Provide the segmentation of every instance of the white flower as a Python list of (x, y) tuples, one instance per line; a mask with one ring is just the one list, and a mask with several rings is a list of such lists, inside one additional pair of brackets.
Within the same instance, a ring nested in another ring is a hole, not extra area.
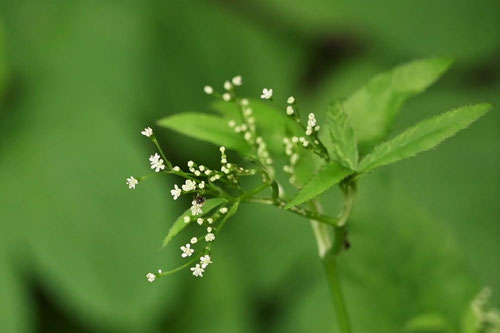
[(201, 267), (203, 268), (206, 268), (208, 265), (212, 263), (211, 258), (209, 255), (205, 255), (201, 257), (200, 258)]
[(220, 209), (219, 212), (223, 214), (226, 214), (228, 212), (228, 208), (226, 207), (224, 207)]
[(194, 173), (196, 177), (197, 175), (197, 177), (201, 175), (201, 172), (199, 170), (195, 170)]
[(150, 162), (155, 162), (159, 160), (161, 156), (157, 153), (154, 153), (156, 154), (150, 156), (149, 159)]
[(219, 149), (221, 153), (224, 153), (226, 148), (223, 146), (222, 145)]
[(201, 181), (198, 186), (201, 190), (202, 189), (205, 187), (205, 182), (203, 181)]
[(204, 88), (204, 92), (209, 95), (211, 95), (213, 92), (214, 91), (212, 87), (208, 85), (207, 84)]
[(191, 267), (190, 269), (193, 273), (194, 276), (199, 277), (203, 277), (204, 269), (199, 265), (201, 264), (196, 264), (196, 266), (195, 267)]
[(209, 233), (205, 236), (205, 240), (208, 242), (211, 242), (215, 240), (215, 235), (213, 233)]
[(163, 161), (157, 153), (154, 154), (156, 155), (151, 155), (149, 159), (151, 164), (151, 169), (154, 169), (156, 173), (157, 172), (161, 172), (159, 171), (165, 169), (164, 161)]
[(198, 224), (201, 225), (203, 224), (204, 220), (203, 218), (198, 218), (197, 221)]
[(188, 216), (184, 216), (183, 220), (184, 220), (185, 223), (189, 223), (190, 221), (190, 217)]
[(240, 104), (243, 106), (248, 106), (249, 104), (249, 100), (245, 98), (243, 100), (242, 98)]
[(184, 182), (186, 183), (182, 185), (182, 190), (188, 192), (186, 191), (191, 191), (196, 189), (196, 182), (192, 180), (188, 179)]
[(210, 225), (211, 224), (214, 222), (213, 218), (208, 218), (207, 221)]
[(180, 167), (178, 166), (174, 166), (173, 169), (173, 171), (178, 172), (180, 171)]
[(140, 182), (132, 176), (131, 177), (126, 179), (127, 180), (126, 183), (129, 187), (129, 189), (135, 189), (135, 186)]
[(174, 200), (176, 200), (181, 194), (181, 190), (177, 185), (176, 183), (174, 186), (174, 189), (170, 191), (171, 195), (172, 195)]
[(287, 99), (287, 103), (289, 104), (293, 104), (295, 102), (295, 98), (292, 96), (291, 96)]
[(212, 230), (212, 227), (207, 227), (207, 231), (208, 233), (212, 232), (213, 228)]
[(156, 275), (152, 273), (149, 273), (146, 275), (148, 282), (154, 282), (156, 278)]
[(288, 105), (286, 111), (287, 115), (292, 115), (294, 114), (294, 110), (292, 106), (290, 105)]
[(264, 88), (262, 92), (261, 98), (264, 99), (270, 99), (272, 97), (273, 91), (274, 90), (270, 89)]
[(184, 252), (180, 255), (184, 258), (190, 256), (194, 253), (194, 249), (191, 248), (191, 244), (187, 243), (185, 246), (181, 246), (180, 249)]
[(232, 83), (236, 86), (241, 86), (242, 84), (242, 78), (239, 74), (238, 76), (236, 76), (232, 79)]
[(203, 204), (199, 204), (195, 201), (197, 200), (193, 200), (192, 202), (191, 211), (192, 215), (195, 216), (202, 214), (203, 212), (202, 210)]
[(161, 274), (162, 272), (162, 270), (160, 269), (158, 269), (158, 273)]
[(231, 94), (229, 93), (224, 93), (222, 97), (224, 101), (230, 101), (231, 97)]
[(189, 160), (187, 164), (189, 168), (192, 168), (194, 166), (194, 162), (190, 160), (190, 162)]
[(142, 132), (141, 130), (141, 134), (147, 137), (151, 137), (153, 134), (153, 130), (149, 127), (145, 128)]
[(198, 242), (198, 238), (196, 237), (192, 237), (190, 241), (191, 244), (196, 244)]
[(230, 81), (225, 81), (224, 84), (224, 89), (226, 90), (230, 90), (232, 89), (232, 85)]
[(236, 122), (234, 120), (230, 120), (228, 123), (228, 126), (232, 128), (234, 128), (236, 126)]

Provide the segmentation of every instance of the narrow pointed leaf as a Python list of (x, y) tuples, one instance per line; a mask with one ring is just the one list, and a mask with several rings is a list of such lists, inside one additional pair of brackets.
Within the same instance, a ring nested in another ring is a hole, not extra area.
[(319, 195), (341, 181), (343, 179), (354, 172), (339, 163), (333, 162), (327, 164), (318, 171), (312, 178), (284, 208), (287, 209), (300, 204), (313, 198)]
[[(173, 238), (189, 224), (184, 222), (184, 216), (191, 216), (191, 211), (192, 210), (188, 209), (180, 216), (178, 218), (170, 228), (166, 237), (163, 242), (163, 247), (167, 245)], [(207, 214), (213, 209), (217, 207), (226, 202), (226, 200), (221, 198), (215, 198), (211, 199), (207, 199), (203, 207), (203, 214), (197, 216), (200, 217), (204, 216)]]
[(161, 119), (156, 123), (159, 125), (171, 129), (180, 133), (203, 141), (207, 141), (217, 145), (224, 146), (228, 148), (236, 150), (244, 154), (250, 154), (251, 151), (249, 146), (242, 136), (236, 133), (229, 127), (226, 119), (217, 116), (193, 112), (188, 112), (174, 115)]
[(378, 141), (385, 136), (400, 108), (407, 99), (423, 91), (434, 82), (447, 70), (451, 63), (451, 60), (447, 58), (431, 58), (411, 62), (397, 67), (390, 71), (379, 74), (372, 79), (365, 85), (351, 95), (343, 104), (345, 111), (348, 115), (356, 137), (360, 143)]
[(331, 140), (333, 145), (332, 150), (333, 155), (336, 160), (345, 166), (355, 170), (358, 162), (358, 153), (357, 144), (352, 127), (351, 126), (348, 117), (344, 111), (341, 103), (337, 102), (329, 106), (328, 111), (328, 128), (329, 126)]
[(436, 146), (444, 140), (452, 136), (459, 131), (467, 127), (491, 109), (491, 104), (476, 104), (478, 105), (465, 106), (446, 112), (438, 116), (424, 120), (413, 127), (408, 129), (394, 138), (379, 145), (360, 162), (359, 171), (366, 172), (380, 166), (396, 162), (405, 158), (412, 157), (419, 153), (430, 149)]

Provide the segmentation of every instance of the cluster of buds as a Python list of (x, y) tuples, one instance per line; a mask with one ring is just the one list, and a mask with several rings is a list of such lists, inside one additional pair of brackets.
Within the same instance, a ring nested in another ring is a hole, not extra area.
[(288, 160), (288, 164), (283, 167), (283, 171), (289, 175), (289, 181), (293, 186), (296, 182), (295, 171), (295, 166), (297, 163), (299, 159), (299, 155), (295, 148), (295, 146), (291, 138), (287, 137), (283, 137), (283, 142), (285, 149), (285, 155), (287, 156)]
[(320, 128), (320, 126), (316, 124), (316, 119), (314, 113), (309, 113), (308, 118), (306, 133), (306, 135), (310, 136), (315, 132), (319, 132)]
[[(229, 210), (225, 205), (232, 205), (236, 210), (239, 202), (234, 203), (234, 199), (222, 188), (229, 187), (242, 192), (239, 177), (253, 175), (258, 172), (262, 174), (263, 180), (267, 186), (275, 182), (274, 175), (273, 162), (266, 143), (262, 136), (257, 131), (255, 115), (249, 100), (245, 98), (240, 98), (236, 93), (236, 88), (242, 85), (242, 76), (236, 76), (229, 80), (225, 81), (223, 85), (224, 91), (220, 93), (215, 91), (210, 85), (203, 88), (205, 93), (235, 104), (240, 112), (240, 116), (233, 119), (242, 119), (239, 125), (236, 120), (229, 120), (227, 125), (237, 133), (242, 136), (254, 153), (260, 166), (255, 169), (247, 169), (229, 162), (225, 147), (219, 147), (221, 168), (211, 168), (193, 161), (188, 162), (186, 171), (177, 166), (172, 166), (161, 149), (150, 126), (144, 129), (141, 134), (151, 139), (156, 146), (159, 152), (149, 157), (150, 168), (156, 171), (152, 174), (164, 173), (176, 175), (184, 178), (184, 183), (175, 186), (169, 191), (175, 201), (183, 195), (189, 194), (193, 196), (190, 208), (181, 219), (185, 224), (195, 223), (203, 228), (203, 233), (191, 236), (188, 242), (180, 247), (182, 258), (195, 257), (183, 266), (194, 264), (189, 268), (195, 277), (202, 277), (208, 265), (212, 263), (210, 250), (216, 236), (229, 216), (235, 212), (228, 214)], [(284, 171), (289, 175), (289, 179), (292, 184), (296, 183), (295, 167), (299, 159), (299, 147), (317, 152), (319, 145), (317, 134), (319, 130), (315, 116), (311, 113), (308, 118), (307, 127), (301, 124), (306, 136), (285, 137), (283, 141), (288, 164), (284, 166)], [(290, 96), (287, 100), (286, 114), (296, 119), (300, 123), (294, 97)], [(138, 178), (128, 177), (126, 183), (130, 189), (135, 189), (137, 184), (151, 175)], [(225, 201), (214, 207), (213, 203), (207, 206), (206, 196), (224, 197)], [(147, 273), (147, 280), (152, 283), (157, 277), (167, 275), (177, 269), (162, 273), (159, 269), (158, 274), (152, 273)], [(273, 96), (273, 89), (264, 89), (260, 97), (266, 100), (271, 100)]]
[(475, 298), (471, 303), (471, 307), (477, 319), (477, 325), (476, 329), (479, 331), (492, 332), (497, 332), (497, 330), (500, 330), (500, 311), (495, 308), (491, 309), (487, 309), (489, 301), (491, 297), (492, 293), (491, 288), (485, 286), (481, 291)]
[[(242, 77), (239, 75), (234, 77), (230, 80), (225, 81), (223, 86), (225, 91), (220, 97), (225, 101), (229, 101), (233, 99), (234, 99), (234, 87), (241, 86), (242, 84)], [(206, 85), (203, 90), (206, 94), (211, 95), (215, 94), (215, 91), (212, 86)]]

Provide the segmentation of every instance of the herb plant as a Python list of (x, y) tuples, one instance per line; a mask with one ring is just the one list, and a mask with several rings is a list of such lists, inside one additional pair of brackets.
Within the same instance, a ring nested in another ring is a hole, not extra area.
[[(450, 59), (432, 58), (407, 63), (377, 76), (344, 100), (331, 103), (327, 108), (327, 122), (319, 125), (313, 112), (304, 117), (299, 111), (299, 102), (292, 96), (278, 105), (272, 103), (273, 89), (264, 89), (259, 99), (242, 98), (236, 93), (243, 80), (239, 75), (224, 83), (222, 92), (217, 92), (210, 86), (204, 86), (204, 92), (216, 98), (212, 106), (218, 115), (190, 112), (173, 115), (158, 121), (158, 125), (220, 146), (220, 166), (213, 167), (189, 161), (186, 169), (171, 164), (150, 127), (140, 132), (152, 140), (158, 152), (148, 158), (154, 173), (141, 177), (127, 179), (128, 188), (134, 189), (138, 183), (156, 174), (175, 175), (184, 181), (181, 185), (175, 185), (170, 192), (174, 200), (185, 194), (192, 197), (191, 207), (174, 222), (163, 241), (164, 247), (189, 224), (199, 224), (193, 234), (184, 237), (186, 243), (179, 249), (186, 262), (179, 267), (146, 275), (150, 282), (187, 268), (196, 277), (203, 277), (212, 261), (212, 246), (231, 217), (235, 216), (240, 205), (248, 203), (271, 205), (309, 220), (313, 230), (329, 284), (340, 331), (350, 333), (351, 327), (337, 271), (337, 257), (351, 246), (348, 237), (349, 219), (354, 203), (358, 184), (374, 169), (414, 156), (421, 152), (431, 149), (480, 118), (492, 107), (488, 103), (463, 106), (422, 121), (392, 138), (387, 139), (390, 128), (404, 102), (412, 96), (423, 91), (440, 77), (451, 64)], [(324, 215), (319, 196), (336, 184), (343, 195), (342, 209), (337, 216)], [(240, 157), (228, 158), (228, 151), (238, 153)]]

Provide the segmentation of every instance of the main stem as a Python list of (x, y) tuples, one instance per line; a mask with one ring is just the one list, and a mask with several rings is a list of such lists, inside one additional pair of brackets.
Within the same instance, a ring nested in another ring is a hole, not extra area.
[[(327, 277), (340, 332), (345, 333), (351, 333), (352, 331), (349, 319), (348, 313), (343, 294), (337, 269), (337, 262), (336, 257), (341, 251), (344, 245), (346, 234), (345, 227), (345, 223), (350, 215), (354, 199), (355, 187), (354, 183), (347, 182), (341, 186), (344, 193), (344, 204), (343, 209), (339, 216), (339, 226), (334, 227), (335, 236), (333, 244), (329, 231), (329, 227), (314, 220), (310, 221), (314, 232), (318, 247), (319, 255), (323, 263)], [(318, 201), (315, 201), (312, 208), (317, 212), (321, 213), (322, 209)]]

